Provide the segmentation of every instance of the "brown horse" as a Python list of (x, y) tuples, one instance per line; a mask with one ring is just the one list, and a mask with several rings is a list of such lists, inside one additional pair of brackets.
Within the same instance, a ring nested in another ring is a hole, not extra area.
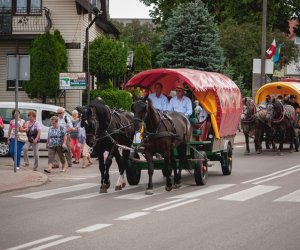
[[(171, 176), (171, 172), (169, 168), (169, 164), (170, 160), (174, 171), (174, 187), (176, 188), (181, 185), (181, 169), (184, 164), (187, 164), (187, 159), (186, 154), (187, 146), (186, 142), (190, 139), (191, 133), (191, 126), (189, 120), (183, 114), (176, 112), (160, 112), (153, 107), (151, 100), (146, 97), (144, 98), (139, 98), (133, 103), (132, 108), (135, 118), (135, 127), (137, 131), (144, 125), (143, 138), (140, 147), (143, 147), (146, 160), (147, 159), (149, 180), (146, 194), (153, 194), (153, 187), (152, 178), (154, 170), (153, 157), (155, 153), (160, 153), (164, 158), (164, 173), (166, 177), (166, 190), (168, 191), (172, 190)], [(176, 146), (179, 157), (179, 170), (177, 170), (177, 165), (173, 150)]]

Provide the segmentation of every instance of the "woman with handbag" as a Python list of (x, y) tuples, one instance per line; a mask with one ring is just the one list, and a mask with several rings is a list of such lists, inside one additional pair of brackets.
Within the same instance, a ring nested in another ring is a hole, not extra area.
[(70, 147), (72, 154), (75, 159), (73, 162), (73, 164), (79, 164), (79, 161), (81, 157), (81, 149), (80, 145), (78, 141), (78, 130), (80, 126), (80, 120), (78, 116), (78, 112), (77, 110), (73, 110), (72, 113), (72, 120), (73, 128), (74, 130), (70, 132)]
[(66, 129), (58, 124), (59, 117), (55, 116), (50, 117), (51, 126), (49, 128), (47, 142), (46, 141), (46, 146), (48, 149), (48, 168), (43, 170), (45, 171), (43, 172), (50, 173), (51, 173), (54, 161), (55, 161), (55, 154), (57, 153), (61, 162), (62, 166), (62, 168), (61, 172), (65, 172), (67, 168), (66, 165), (66, 160), (64, 152), (67, 148), (66, 143), (67, 140)]
[(12, 117), (13, 117), (9, 124), (8, 134), (7, 139), (8, 137), (7, 142), (9, 146), (9, 150), (10, 154), (14, 161), (15, 147), (15, 142), (17, 142), (17, 158), (16, 169), (19, 170), (20, 168), (20, 164), (21, 154), (24, 144), (27, 139), (25, 123), (25, 120), (21, 119), (20, 116), (20, 112), (18, 111), (16, 115), (17, 115), (17, 129), (15, 126), (15, 115), (16, 111), (15, 108), (12, 112)]
[(27, 132), (28, 141), (26, 142), (23, 148), (24, 156), (24, 167), (29, 167), (28, 151), (30, 147), (31, 146), (33, 150), (34, 162), (34, 166), (33, 171), (37, 171), (38, 166), (39, 154), (39, 142), (41, 130), (41, 126), (39, 122), (37, 121), (36, 120), (36, 114), (34, 111), (30, 111), (29, 113), (28, 111), (28, 119), (29, 119), (26, 123), (25, 127), (27, 128), (26, 132)]

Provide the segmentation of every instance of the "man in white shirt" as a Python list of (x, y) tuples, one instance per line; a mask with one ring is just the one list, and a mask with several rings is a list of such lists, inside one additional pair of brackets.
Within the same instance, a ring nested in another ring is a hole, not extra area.
[(178, 84), (176, 88), (176, 96), (175, 96), (172, 98), (171, 99), (168, 106), (168, 110), (171, 111), (176, 111), (183, 114), (187, 117), (189, 117), (192, 113), (192, 104), (191, 99), (184, 95), (184, 87), (182, 84)]
[(155, 108), (161, 111), (162, 111), (166, 110), (168, 105), (168, 101), (167, 97), (163, 94), (162, 95), (162, 91), (163, 85), (161, 83), (157, 82), (154, 87), (155, 89), (155, 93), (152, 93), (147, 97), (151, 100), (154, 107)]

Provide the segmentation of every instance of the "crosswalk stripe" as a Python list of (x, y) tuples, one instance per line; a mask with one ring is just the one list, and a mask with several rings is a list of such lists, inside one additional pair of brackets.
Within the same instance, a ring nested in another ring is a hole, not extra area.
[(254, 182), (252, 183), (254, 184), (258, 184), (269, 181), (275, 179), (283, 177), (298, 171), (300, 171), (300, 167), (299, 169), (292, 170), (287, 172), (280, 175), (274, 176), (260, 181)]
[(237, 184), (222, 184), (218, 185), (213, 185), (196, 191), (190, 192), (175, 196), (167, 198), (170, 199), (188, 199), (195, 198), (201, 196), (218, 191), (235, 186)]
[(171, 200), (173, 201), (166, 202), (156, 205), (143, 209), (141, 210), (146, 211), (153, 210), (160, 207), (169, 205), (175, 203), (180, 202), (186, 200), (184, 199), (177, 199), (175, 200)]
[(47, 243), (49, 244), (42, 245), (38, 247), (30, 249), (31, 250), (40, 250), (52, 247), (53, 246), (55, 246), (63, 243), (68, 242), (72, 240), (78, 239), (82, 237), (83, 236), (71, 236), (66, 238), (64, 238), (53, 242)]
[(267, 186), (260, 185), (238, 192), (232, 194), (219, 198), (221, 200), (241, 201), (245, 201), (256, 197), (264, 194), (275, 190), (281, 187), (276, 186)]
[(38, 192), (28, 193), (28, 194), (13, 196), (16, 197), (27, 198), (34, 199), (38, 199), (56, 195), (61, 194), (88, 189), (97, 186), (99, 186), (99, 183), (84, 183), (82, 184), (81, 184), (65, 187), (54, 189), (47, 190)]
[(133, 219), (143, 216), (147, 215), (151, 212), (137, 212), (133, 213), (123, 216), (117, 218), (114, 220), (123, 220), (121, 221)]
[(198, 201), (200, 200), (198, 199), (192, 199), (190, 200), (186, 200), (182, 202), (171, 205), (170, 206), (159, 209), (156, 211), (164, 211), (172, 209), (176, 207), (183, 206), (183, 205)]
[(300, 202), (300, 190), (298, 190), (296, 191), (291, 193), (287, 195), (281, 197), (273, 201), (278, 202)]
[(27, 243), (14, 247), (7, 249), (5, 250), (17, 250), (30, 247), (44, 242), (56, 239), (63, 237), (62, 235), (54, 235), (49, 237), (48, 237), (34, 241)]
[(75, 232), (77, 233), (88, 233), (103, 229), (104, 228), (111, 226), (113, 224), (96, 224), (94, 225), (80, 229)]
[(161, 193), (165, 188), (165, 186), (161, 186), (161, 187), (154, 189), (153, 192), (154, 192), (153, 195), (146, 195), (144, 191), (128, 194), (123, 195), (115, 197), (113, 198), (120, 199), (125, 199), (134, 200), (138, 200), (153, 196), (154, 195), (157, 195)]
[(95, 192), (81, 195), (68, 198), (64, 199), (65, 200), (75, 200), (86, 199), (93, 198), (98, 196), (110, 194), (124, 191), (137, 188), (139, 186), (129, 186), (121, 190), (117, 190), (116, 192), (116, 190), (108, 191), (108, 193), (103, 193)]

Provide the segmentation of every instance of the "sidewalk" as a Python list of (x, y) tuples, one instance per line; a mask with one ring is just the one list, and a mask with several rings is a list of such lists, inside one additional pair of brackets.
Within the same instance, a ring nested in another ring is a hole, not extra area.
[[(0, 194), (3, 193), (23, 189), (30, 187), (39, 186), (44, 184), (48, 182), (48, 176), (43, 173), (39, 171), (43, 171), (42, 167), (37, 171), (32, 171), (31, 168), (22, 168), (15, 173), (13, 169), (13, 160), (9, 157), (0, 157)], [(235, 144), (244, 144), (244, 136), (242, 132), (237, 132), (235, 139)]]

